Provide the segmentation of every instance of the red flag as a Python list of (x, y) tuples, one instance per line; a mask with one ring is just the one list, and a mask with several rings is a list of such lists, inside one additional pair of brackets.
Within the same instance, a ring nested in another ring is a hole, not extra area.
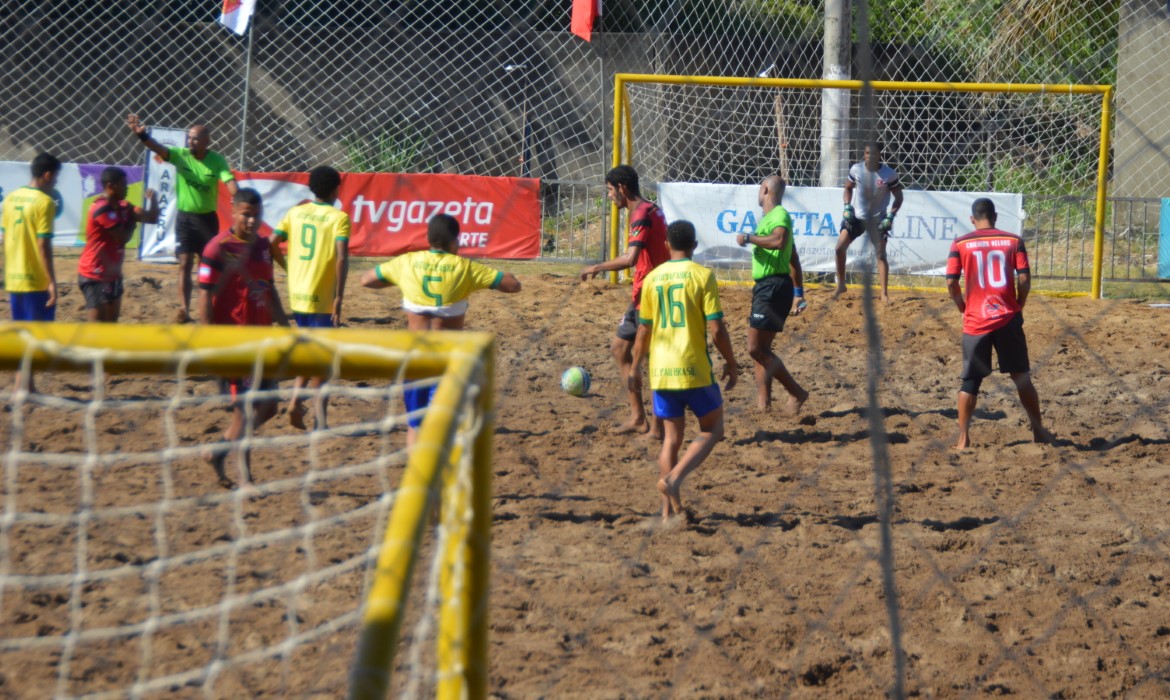
[(573, 0), (572, 8), (571, 27), (572, 33), (587, 41), (591, 41), (591, 33), (595, 20), (601, 13), (601, 0)]

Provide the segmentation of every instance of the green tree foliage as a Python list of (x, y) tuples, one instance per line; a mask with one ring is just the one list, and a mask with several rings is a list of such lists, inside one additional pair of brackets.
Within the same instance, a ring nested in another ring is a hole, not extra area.
[(965, 64), (969, 75), (982, 82), (1114, 83), (1116, 75), (1116, 51), (1120, 0), (870, 0), (871, 39), (876, 42), (925, 46)]

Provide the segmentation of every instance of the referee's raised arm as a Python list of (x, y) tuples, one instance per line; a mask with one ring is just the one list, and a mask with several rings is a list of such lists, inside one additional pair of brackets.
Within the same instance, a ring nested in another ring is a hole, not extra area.
[(169, 149), (152, 138), (149, 134), (149, 130), (147, 126), (143, 124), (137, 115), (132, 113), (127, 116), (126, 124), (138, 139), (143, 142), (145, 146), (165, 161), (169, 160)]

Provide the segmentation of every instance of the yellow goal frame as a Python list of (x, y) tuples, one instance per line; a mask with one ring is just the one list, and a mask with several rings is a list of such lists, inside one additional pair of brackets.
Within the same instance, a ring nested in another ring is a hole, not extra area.
[[(1108, 162), (1111, 145), (1112, 106), (1114, 85), (1068, 84), (957, 83), (939, 82), (871, 81), (867, 85), (876, 91), (985, 92), (1069, 94), (1098, 94), (1103, 96), (1100, 129), (1100, 144), (1096, 188), (1093, 266), (1090, 297), (1100, 300), (1103, 270), (1104, 235)], [(633, 127), (630, 111), (627, 84), (688, 84), (731, 87), (740, 86), (785, 88), (862, 90), (868, 83), (858, 80), (836, 80), (667, 75), (619, 73), (614, 77), (614, 108), (612, 166), (633, 162)], [(624, 237), (620, 227), (617, 206), (610, 204), (609, 260), (621, 254)], [(610, 272), (611, 283), (617, 283), (617, 272)]]
[[(251, 375), (260, 364), (265, 377), (320, 376), (396, 380), (441, 376), (434, 398), (419, 429), (418, 440), (409, 455), (377, 559), (375, 576), (366, 602), (358, 651), (351, 673), (350, 698), (385, 698), (419, 544), (428, 521), (429, 495), (445, 468), (462, 456), (454, 440), (461, 419), (460, 408), (469, 397), (475, 401), (480, 422), (473, 444), (469, 527), (447, 539), (444, 573), (458, 560), (468, 574), (459, 596), (443, 595), (437, 628), (438, 697), (447, 698), (487, 696), (488, 579), (490, 572), (491, 491), (495, 345), (493, 334), (474, 332), (413, 332), (348, 329), (294, 329), (271, 327), (137, 325), (58, 323), (0, 323), (0, 370), (89, 371), (98, 364), (103, 372), (152, 374), (184, 372), (228, 376)], [(439, 586), (450, 594), (454, 584), (447, 575)]]

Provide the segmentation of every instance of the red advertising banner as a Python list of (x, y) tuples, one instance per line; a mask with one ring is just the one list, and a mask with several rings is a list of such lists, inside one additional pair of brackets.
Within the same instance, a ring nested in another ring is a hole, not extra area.
[[(539, 256), (541, 235), (539, 181), (535, 179), (438, 174), (343, 173), (337, 205), (351, 216), (350, 253), (355, 256), (388, 257), (427, 248), (426, 233), (427, 221), (438, 212), (453, 215), (460, 223), (460, 254), (472, 257), (531, 259)], [(290, 207), (315, 198), (308, 188), (308, 173), (266, 173), (236, 172), (238, 186), (256, 188), (264, 199), (262, 235), (270, 235)], [(222, 223), (230, 222), (230, 198), (221, 192), (219, 214)]]

